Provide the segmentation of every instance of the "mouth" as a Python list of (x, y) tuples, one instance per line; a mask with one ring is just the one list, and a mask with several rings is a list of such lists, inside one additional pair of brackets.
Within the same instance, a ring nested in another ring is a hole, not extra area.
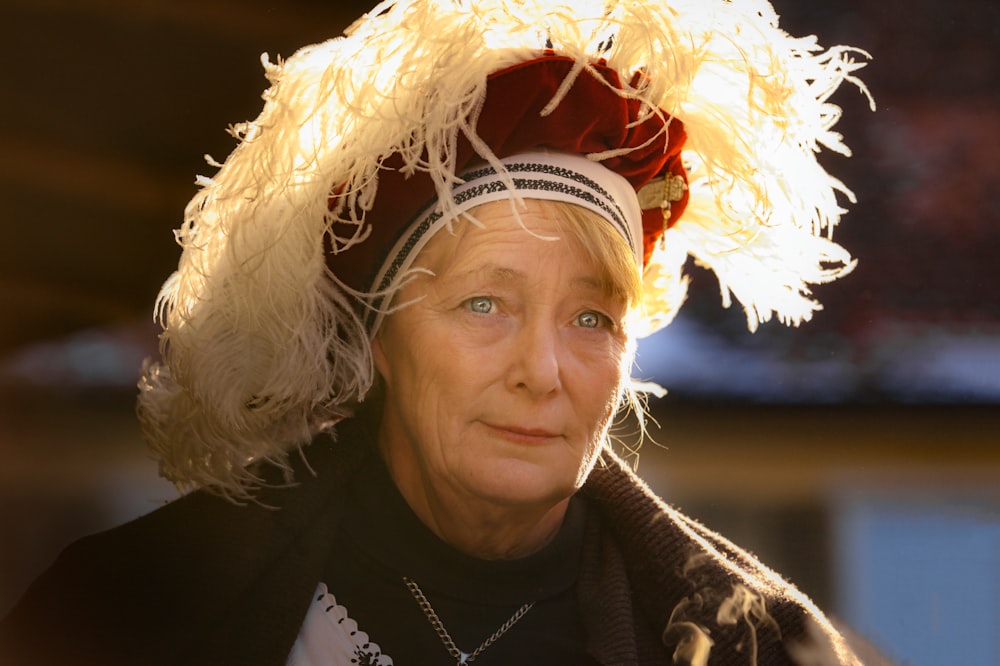
[(540, 443), (550, 441), (561, 437), (560, 433), (549, 429), (523, 426), (510, 424), (483, 423), (490, 429), (506, 439), (524, 443)]

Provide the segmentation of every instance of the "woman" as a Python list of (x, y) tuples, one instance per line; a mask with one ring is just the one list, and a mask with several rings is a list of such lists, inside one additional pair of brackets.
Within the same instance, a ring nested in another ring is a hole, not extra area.
[(242, 142), (186, 209), (181, 264), (160, 295), (163, 362), (145, 367), (138, 406), (142, 424), (167, 478), (196, 491), (132, 523), (73, 544), (33, 586), (0, 628), (2, 663), (197, 664), (858, 664), (843, 640), (810, 601), (743, 551), (662, 503), (614, 456), (608, 431), (624, 406), (641, 415), (640, 385), (629, 379), (636, 338), (667, 324), (683, 300), (687, 254), (717, 271), (727, 304), (730, 292), (744, 304), (751, 328), (773, 316), (797, 324), (816, 310), (807, 285), (835, 279), (854, 266), (849, 254), (828, 238), (840, 212), (834, 193), (850, 194), (815, 162), (818, 144), (845, 151), (831, 128), (838, 111), (824, 100), (857, 67), (844, 47), (825, 52), (780, 31), (769, 5), (702, 0), (665, 5), (642, 3), (442, 2), (384, 2), (338, 39), (304, 49), (280, 65), (265, 63), (272, 83), (260, 118), (236, 130)]

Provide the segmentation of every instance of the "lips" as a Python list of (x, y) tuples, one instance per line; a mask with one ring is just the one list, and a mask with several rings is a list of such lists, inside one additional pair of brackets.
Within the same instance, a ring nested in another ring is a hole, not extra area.
[(561, 437), (560, 433), (550, 429), (507, 424), (503, 424), (485, 423), (486, 426), (495, 431), (508, 438), (526, 442), (535, 441), (539, 442), (553, 439)]

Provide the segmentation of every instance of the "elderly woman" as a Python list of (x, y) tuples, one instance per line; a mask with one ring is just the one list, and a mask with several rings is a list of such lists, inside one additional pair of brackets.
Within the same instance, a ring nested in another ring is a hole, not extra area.
[(855, 664), (857, 659), (811, 601), (737, 547), (661, 502), (613, 453), (610, 432), (616, 417), (630, 406), (642, 426), (642, 384), (630, 380), (636, 339), (667, 324), (684, 298), (683, 264), (689, 255), (717, 272), (727, 304), (731, 292), (744, 304), (751, 328), (773, 316), (797, 324), (817, 309), (807, 285), (837, 278), (854, 263), (828, 236), (840, 213), (835, 192), (851, 196), (814, 158), (820, 144), (846, 152), (831, 128), (839, 111), (825, 100), (857, 67), (848, 48), (826, 51), (779, 31), (772, 9), (763, 2), (537, 2), (408, 0), (381, 4), (340, 38), (305, 48), (278, 66), (264, 60), (271, 83), (260, 118), (235, 130), (242, 143), (190, 203), (179, 238), (185, 250), (156, 307), (163, 322), (162, 362), (146, 366), (140, 386), (139, 414), (164, 474), (191, 493), (131, 523), (76, 543), (37, 581), (0, 628), (3, 664), (622, 664)]

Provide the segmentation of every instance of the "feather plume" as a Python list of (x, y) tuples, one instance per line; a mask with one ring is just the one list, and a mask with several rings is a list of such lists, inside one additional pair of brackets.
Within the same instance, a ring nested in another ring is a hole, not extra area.
[(483, 100), (487, 74), (538, 55), (546, 47), (579, 61), (572, 76), (588, 76), (587, 66), (601, 57), (627, 81), (642, 70), (641, 82), (619, 93), (643, 101), (652, 114), (661, 109), (684, 122), (688, 135), (684, 158), (690, 169), (690, 205), (645, 270), (644, 334), (667, 324), (683, 300), (686, 287), (683, 266), (689, 256), (717, 273), (725, 306), (735, 297), (745, 308), (750, 329), (775, 316), (787, 323), (805, 321), (819, 307), (810, 296), (809, 285), (833, 280), (853, 268), (853, 260), (830, 236), (842, 212), (837, 196), (851, 200), (850, 191), (821, 167), (815, 156), (821, 148), (848, 152), (833, 128), (840, 112), (828, 99), (843, 81), (867, 91), (854, 75), (866, 54), (843, 46), (823, 51), (813, 38), (794, 38), (779, 29), (773, 9), (765, 0), (575, 0), (557, 3), (550, 0), (389, 0), (359, 19), (343, 36), (303, 48), (286, 60), (261, 58), (269, 84), (260, 116), (230, 129), (239, 143), (212, 178), (202, 178), (176, 237), (183, 250), (177, 271), (164, 285), (156, 307), (163, 329), (160, 363), (147, 365), (140, 383), (139, 412), (148, 440), (161, 458), (163, 474), (183, 486), (211, 486), (239, 498), (254, 481), (245, 465), (260, 458), (280, 461), (363, 399), (374, 379), (369, 344), (357, 312), (357, 299), (326, 268), (323, 251), (330, 244), (336, 252), (365, 241), (370, 231), (364, 218), (376, 195), (382, 158), (393, 153), (402, 156), (404, 172), (429, 172), (448, 215), (458, 132), (467, 135), (483, 159), (497, 165), (496, 155), (474, 135), (471, 122)]

